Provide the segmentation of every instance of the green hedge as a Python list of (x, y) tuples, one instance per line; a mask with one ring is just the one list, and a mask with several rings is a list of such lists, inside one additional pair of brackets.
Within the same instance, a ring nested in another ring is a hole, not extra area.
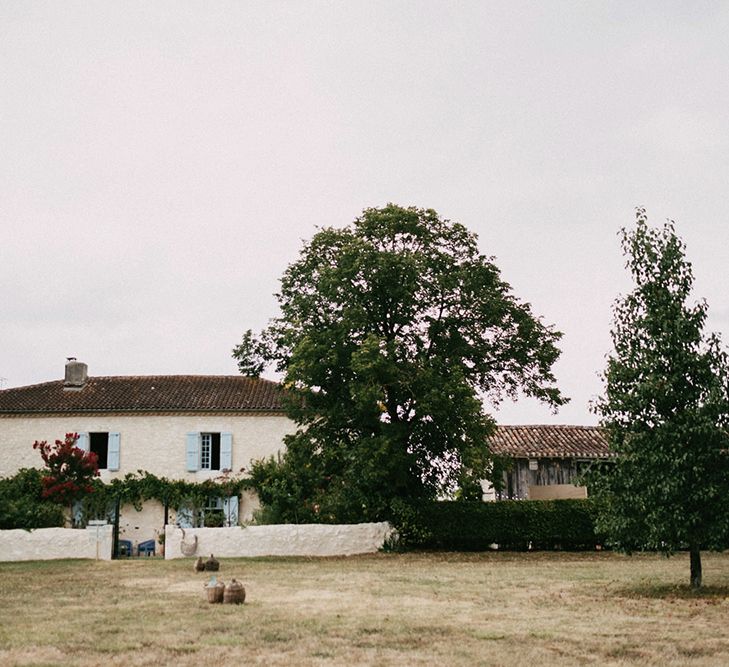
[(42, 471), (35, 469), (22, 469), (12, 477), (0, 479), (0, 530), (13, 529), (31, 529), (49, 527), (60, 527), (64, 525), (64, 518), (63, 507), (42, 498)]
[(593, 549), (604, 540), (595, 531), (596, 506), (593, 500), (576, 500), (472, 502), (448, 501), (425, 503), (417, 505), (400, 504), (393, 507), (393, 521), (400, 536), (400, 545), (404, 548), (423, 548), (443, 550), (472, 551), (488, 550), (494, 544), (498, 544), (500, 549), (515, 550), (538, 549)]

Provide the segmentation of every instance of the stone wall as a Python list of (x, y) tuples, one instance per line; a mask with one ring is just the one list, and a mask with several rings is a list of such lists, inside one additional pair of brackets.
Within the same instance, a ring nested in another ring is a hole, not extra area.
[(166, 525), (165, 559), (187, 558), (182, 552), (182, 545), (196, 546), (192, 557), (202, 556), (206, 558), (211, 554), (222, 557), (293, 556), (337, 556), (373, 553), (379, 550), (393, 530), (387, 522), (348, 525), (294, 524), (217, 528), (200, 528), (183, 530), (173, 525)]
[(28, 531), (19, 529), (0, 531), (0, 561), (16, 561), (70, 559), (90, 559), (111, 560), (112, 553), (113, 529), (111, 525), (91, 526), (85, 529), (53, 528), (45, 528)]

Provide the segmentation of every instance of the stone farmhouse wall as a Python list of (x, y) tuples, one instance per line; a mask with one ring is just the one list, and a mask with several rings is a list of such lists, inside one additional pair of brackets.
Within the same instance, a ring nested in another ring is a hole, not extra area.
[(283, 448), (283, 437), (294, 430), (294, 423), (282, 414), (255, 414), (97, 414), (87, 414), (56, 416), (0, 416), (0, 477), (10, 476), (22, 467), (42, 467), (42, 462), (37, 451), (32, 448), (33, 441), (62, 439), (66, 432), (120, 432), (120, 467), (118, 471), (102, 471), (102, 480), (106, 481), (142, 469), (159, 476), (197, 481), (217, 476), (220, 472), (206, 471), (186, 472), (186, 434), (192, 432), (232, 432), (232, 469), (249, 468), (251, 460), (274, 455)]
[[(62, 439), (67, 432), (89, 433), (106, 432), (119, 434), (119, 470), (101, 470), (101, 479), (105, 482), (142, 470), (164, 477), (198, 482), (219, 476), (221, 471), (201, 470), (187, 471), (187, 435), (196, 432), (223, 432), (232, 434), (231, 470), (236, 473), (250, 469), (250, 461), (275, 455), (284, 448), (283, 437), (295, 429), (294, 423), (281, 413), (203, 414), (162, 413), (156, 414), (119, 414), (106, 413), (49, 416), (13, 415), (0, 415), (0, 477), (11, 476), (24, 467), (42, 467), (41, 455), (31, 447), (34, 441)], [(164, 531), (164, 510), (160, 502), (148, 501), (140, 513), (131, 506), (123, 506), (120, 518), (120, 539), (128, 539), (135, 543), (155, 538)], [(251, 494), (244, 494), (239, 508), (239, 521), (248, 521), (258, 505), (257, 499)], [(170, 510), (169, 522), (175, 522), (174, 507)]]

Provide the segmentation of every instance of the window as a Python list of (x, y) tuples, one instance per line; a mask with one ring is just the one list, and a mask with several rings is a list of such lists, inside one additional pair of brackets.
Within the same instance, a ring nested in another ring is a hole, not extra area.
[(224, 505), (222, 497), (208, 497), (205, 505), (202, 511), (202, 522), (205, 527), (221, 527), (225, 525)]
[(234, 526), (238, 525), (239, 513), (239, 496), (225, 497), (208, 497), (201, 506), (195, 507), (191, 505), (178, 507), (176, 511), (176, 524), (183, 528), (202, 527), (215, 527)]
[(89, 433), (90, 449), (91, 452), (96, 454), (98, 459), (98, 469), (107, 469), (108, 465), (108, 433), (104, 432), (104, 433)]
[(201, 445), (200, 468), (204, 470), (220, 470), (220, 433), (201, 433)]
[(224, 432), (193, 432), (186, 435), (186, 470), (191, 471), (216, 471), (232, 469), (232, 434)]
[(79, 436), (75, 446), (84, 451), (94, 452), (98, 458), (98, 466), (100, 470), (107, 470), (114, 471), (119, 470), (120, 464), (120, 433), (116, 432), (92, 432), (92, 433), (77, 431)]

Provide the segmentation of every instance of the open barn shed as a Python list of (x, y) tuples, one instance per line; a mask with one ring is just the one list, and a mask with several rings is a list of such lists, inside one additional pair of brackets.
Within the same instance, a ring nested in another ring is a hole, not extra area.
[(550, 425), (500, 426), (489, 441), (491, 451), (506, 461), (502, 491), (485, 491), (485, 499), (547, 499), (588, 497), (588, 489), (580, 483), (580, 477), (592, 463), (610, 457), (608, 443), (602, 428), (591, 426)]

